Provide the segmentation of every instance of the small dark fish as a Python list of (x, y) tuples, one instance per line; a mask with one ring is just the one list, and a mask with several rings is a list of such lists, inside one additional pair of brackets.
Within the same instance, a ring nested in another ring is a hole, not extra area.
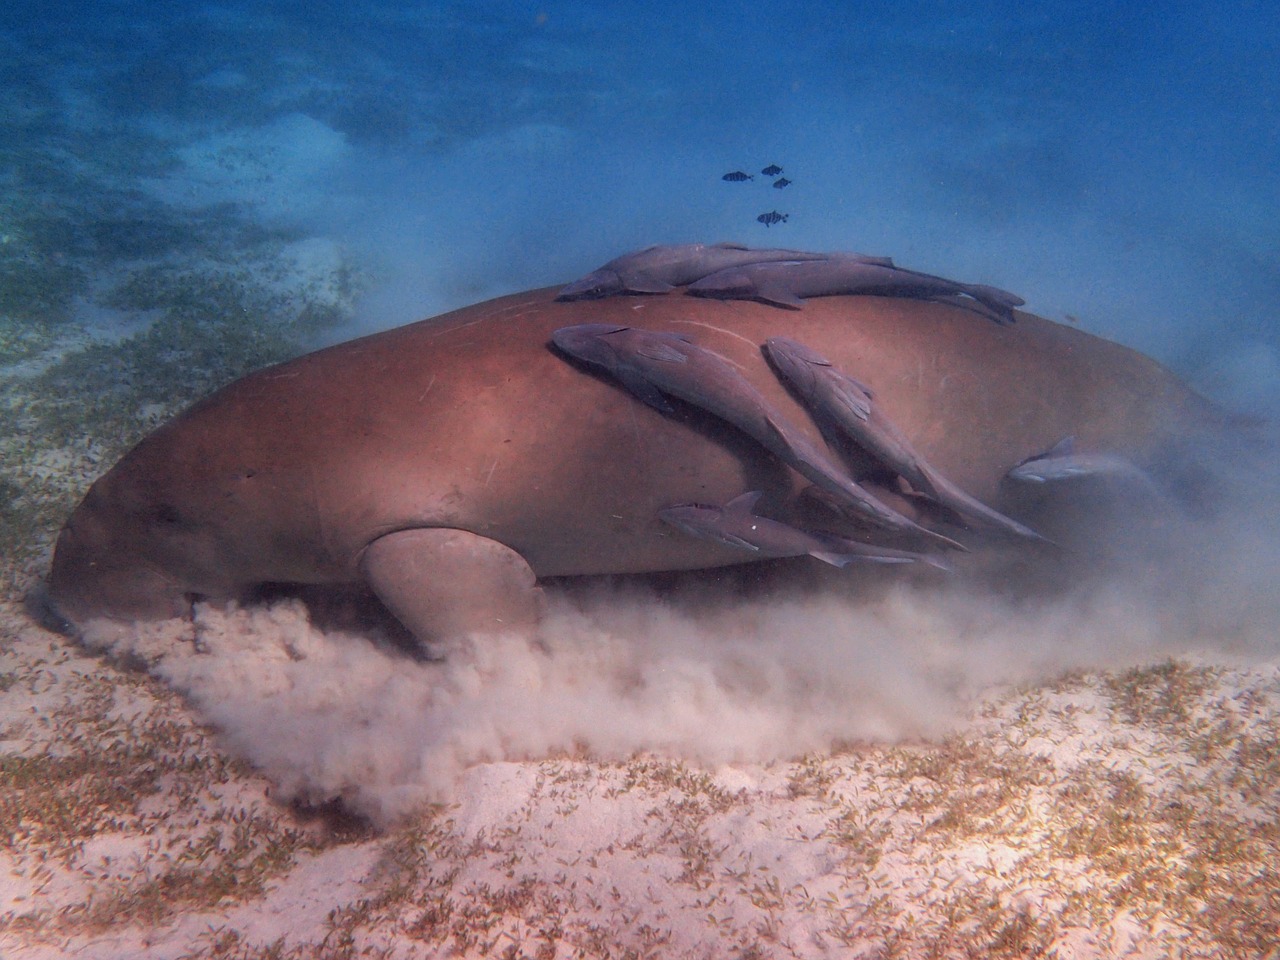
[(783, 172), (783, 168), (775, 164), (772, 164), (762, 169), (761, 173), (766, 176), (775, 176)]
[(781, 189), (786, 187), (793, 182), (785, 177), (781, 177), (772, 184), (773, 188)]
[(788, 214), (782, 214), (776, 211), (773, 211), (759, 215), (756, 219), (767, 227), (787, 221), (789, 216)]
[(753, 180), (754, 177), (742, 171), (733, 171), (722, 176), (722, 180), (730, 182), (741, 182)]

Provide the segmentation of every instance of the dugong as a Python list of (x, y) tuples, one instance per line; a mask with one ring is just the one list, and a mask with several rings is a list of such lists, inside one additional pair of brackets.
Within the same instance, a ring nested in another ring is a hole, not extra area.
[[(1153, 463), (1197, 432), (1223, 430), (1226, 417), (1155, 362), (1131, 350), (1028, 314), (1003, 327), (950, 304), (868, 296), (823, 296), (795, 314), (750, 301), (699, 300), (676, 293), (558, 303), (556, 288), (512, 295), (330, 347), (250, 374), (210, 395), (150, 434), (93, 485), (60, 533), (43, 602), (49, 617), (71, 631), (93, 619), (122, 622), (188, 615), (195, 599), (244, 597), (263, 584), (363, 584), (422, 642), (464, 632), (526, 629), (540, 618), (539, 579), (555, 576), (694, 570), (749, 561), (748, 552), (683, 535), (660, 520), (660, 511), (679, 502), (722, 504), (755, 490), (768, 514), (784, 518), (807, 484), (801, 476), (731, 424), (691, 406), (667, 415), (637, 400), (607, 375), (568, 362), (548, 346), (553, 330), (591, 323), (687, 334), (730, 364), (817, 446), (824, 441), (808, 416), (768, 367), (759, 347), (772, 336), (796, 337), (870, 388), (920, 455), (973, 497), (1010, 516), (1020, 516), (1001, 481), (1009, 469), (1071, 435), (1082, 449)], [(1061, 544), (1070, 530), (1049, 532)]]

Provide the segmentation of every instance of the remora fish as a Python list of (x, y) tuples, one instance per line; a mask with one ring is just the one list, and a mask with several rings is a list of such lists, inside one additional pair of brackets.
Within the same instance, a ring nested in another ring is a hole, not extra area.
[(755, 263), (730, 267), (704, 277), (689, 286), (688, 291), (692, 295), (722, 299), (753, 299), (779, 306), (800, 309), (806, 297), (858, 294), (911, 297), (919, 299), (945, 298), (963, 294), (987, 309), (997, 322), (1014, 322), (1011, 308), (1024, 302), (1014, 295), (985, 285), (962, 283), (898, 267), (871, 263), (861, 258), (832, 253), (826, 260)]
[(562, 353), (605, 369), (640, 400), (667, 414), (674, 411), (663, 394), (675, 397), (707, 411), (742, 430), (813, 483), (832, 494), (850, 514), (893, 532), (923, 537), (962, 550), (962, 545), (924, 528), (876, 500), (802, 434), (723, 358), (692, 343), (688, 338), (674, 334), (606, 324), (585, 324), (557, 329), (551, 340)]
[(1026, 459), (1007, 472), (1007, 478), (1018, 482), (1030, 484), (1057, 484), (1089, 480), (1117, 481), (1158, 493), (1162, 492), (1150, 475), (1130, 461), (1118, 455), (1106, 453), (1076, 453), (1074, 449), (1074, 437), (1067, 437), (1048, 451)]
[(898, 563), (922, 562), (950, 571), (950, 565), (940, 556), (866, 544), (832, 535), (807, 531), (754, 513), (754, 506), (762, 495), (762, 491), (752, 491), (736, 497), (722, 507), (700, 504), (677, 504), (659, 511), (660, 519), (690, 536), (753, 552), (763, 558), (795, 557), (807, 555), (841, 568), (855, 562)]
[(597, 299), (625, 293), (646, 294), (660, 294), (732, 266), (776, 260), (800, 261), (826, 258), (825, 254), (778, 249), (753, 249), (734, 243), (656, 245), (615, 258), (593, 272), (561, 289), (556, 299), (562, 301)]
[(763, 175), (772, 177), (782, 173), (784, 169), (774, 163), (760, 170)]
[(909, 483), (914, 489), (960, 515), (1023, 538), (1041, 541), (1046, 539), (1026, 526), (988, 507), (950, 482), (914, 450), (910, 442), (874, 402), (870, 389), (833, 366), (829, 360), (806, 346), (788, 338), (775, 337), (767, 340), (762, 349), (768, 361), (784, 382), (811, 412), (825, 435), (837, 434), (847, 437)]
[(730, 182), (741, 182), (753, 180), (753, 176), (741, 171), (733, 171), (722, 176), (722, 180)]
[(775, 210), (770, 212), (759, 215), (756, 219), (767, 227), (769, 227), (775, 224), (788, 221), (789, 214), (781, 214)]

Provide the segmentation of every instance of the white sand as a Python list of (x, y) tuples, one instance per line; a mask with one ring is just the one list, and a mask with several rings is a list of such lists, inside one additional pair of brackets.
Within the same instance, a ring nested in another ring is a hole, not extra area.
[[(854, 671), (820, 689), (830, 661), (803, 676), (806, 644), (777, 665), (790, 681), (767, 677), (735, 703), (732, 683), (710, 677), (711, 639), (685, 635), (705, 648), (680, 653), (671, 614), (644, 636), (595, 655), (566, 638), (560, 647), (454, 652), (467, 666), (417, 665), (352, 636), (320, 634), (289, 605), (255, 613), (203, 611), (200, 648), (151, 646), (152, 669), (191, 697), (189, 708), (144, 673), (123, 673), (4, 610), (0, 728), (6, 765), (28, 763), (38, 782), (4, 789), (2, 820), (8, 836), (0, 904), (0, 954), (8, 959), (65, 957), (612, 956), (694, 957), (961, 956), (1159, 957), (1233, 947), (1248, 957), (1280, 929), (1274, 905), (1280, 796), (1280, 671), (1266, 661), (1230, 668), (1183, 660), (1126, 673), (1079, 674), (976, 701), (941, 684), (913, 689), (932, 740), (830, 749), (841, 732), (855, 733), (879, 713), (867, 704), (837, 709)], [(287, 794), (336, 795), (381, 820), (377, 832), (299, 815), (276, 799)], [(886, 666), (864, 661), (868, 691), (882, 686)], [(259, 763), (269, 780), (226, 758), (227, 747)], [(622, 603), (606, 626), (615, 630), (635, 610)], [(793, 696), (802, 686), (818, 693), (807, 712)], [(208, 734), (192, 717), (214, 720), (223, 735)], [(606, 687), (615, 690), (613, 725), (603, 702)], [(898, 667), (916, 685), (930, 672)], [(541, 697), (556, 710), (525, 715)], [(769, 717), (781, 727), (771, 739), (760, 732)], [(617, 685), (620, 670), (632, 672), (632, 689)], [(674, 642), (644, 654), (658, 636)]]

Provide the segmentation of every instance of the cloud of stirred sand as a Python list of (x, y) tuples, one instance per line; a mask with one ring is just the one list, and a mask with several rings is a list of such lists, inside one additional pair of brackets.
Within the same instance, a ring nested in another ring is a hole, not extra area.
[(297, 600), (249, 610), (204, 606), (198, 613), (193, 644), (188, 627), (135, 632), (112, 645), (153, 659), (155, 670), (186, 695), (228, 742), (293, 796), (316, 802), (340, 797), (349, 807), (384, 823), (426, 801), (447, 799), (458, 772), (475, 762), (526, 759), (579, 750), (607, 759), (648, 751), (710, 764), (781, 759), (860, 740), (936, 736), (955, 726), (978, 695), (996, 685), (1047, 678), (1066, 670), (1128, 666), (1186, 653), (1247, 660), (1280, 653), (1280, 550), (1275, 521), (1278, 489), (1261, 465), (1242, 454), (1220, 473), (1237, 504), (1171, 526), (1167, 518), (1137, 529), (1159, 533), (1147, 547), (1131, 539), (1119, 545), (1125, 559), (1098, 570), (1079, 564), (1070, 589), (1011, 591), (999, 576), (983, 587), (967, 576), (877, 580), (800, 565), (822, 584), (778, 582), (761, 592), (706, 584), (673, 590), (641, 585), (595, 584), (552, 593), (550, 615), (537, 637), (491, 637), (456, 643), (438, 661), (419, 660), (368, 633), (318, 629)]

